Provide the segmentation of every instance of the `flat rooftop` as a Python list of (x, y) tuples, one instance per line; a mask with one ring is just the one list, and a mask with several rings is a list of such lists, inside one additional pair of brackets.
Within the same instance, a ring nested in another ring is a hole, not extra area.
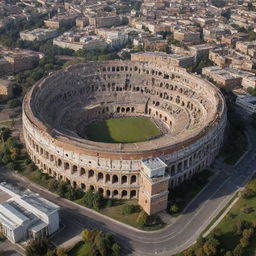
[(188, 58), (192, 58), (194, 57), (189, 55), (175, 54), (169, 54), (162, 52), (139, 52), (137, 53), (132, 53), (135, 55), (139, 54), (137, 55), (151, 56), (160, 57), (164, 59), (179, 59)]
[(164, 168), (167, 166), (161, 159), (157, 157), (158, 158), (149, 158), (142, 161), (143, 163), (148, 169), (153, 170), (157, 169)]

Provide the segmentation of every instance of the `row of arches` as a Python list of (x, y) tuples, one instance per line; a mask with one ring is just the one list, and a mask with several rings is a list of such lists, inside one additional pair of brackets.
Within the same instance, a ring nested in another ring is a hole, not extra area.
[(116, 109), (116, 112), (119, 113), (130, 113), (128, 112), (134, 113), (135, 111), (135, 107), (120, 107), (119, 105)]
[[(76, 188), (80, 188), (84, 191), (92, 190), (94, 192), (98, 191), (100, 193), (105, 197), (113, 198), (126, 199), (133, 199), (137, 198), (138, 194), (136, 189), (129, 190), (125, 189), (106, 189), (102, 187), (98, 186), (98, 183), (92, 184), (84, 183), (79, 181), (73, 180), (72, 182), (71, 178), (67, 177), (66, 176), (55, 171), (51, 168), (49, 167), (33, 154), (32, 150), (28, 149), (28, 152), (31, 157), (31, 158), (39, 168), (41, 168), (43, 172), (44, 172), (60, 181), (62, 181), (69, 182), (72, 186)], [(127, 176), (125, 175), (123, 176), (122, 177), (122, 183), (126, 184), (127, 180)], [(136, 177), (134, 174), (133, 176), (131, 176), (132, 184), (136, 181)], [(117, 175), (113, 175), (113, 182), (115, 183), (118, 179)], [(98, 177), (101, 177), (102, 173), (98, 173)]]
[(59, 168), (64, 169), (65, 172), (69, 171), (72, 175), (77, 176), (90, 180), (95, 180), (95, 181), (104, 183), (113, 184), (124, 185), (133, 184), (133, 185), (138, 183), (137, 175), (132, 174), (126, 175), (109, 174), (93, 170), (94, 169), (87, 169), (87, 170), (83, 167), (78, 167), (77, 165), (73, 165), (66, 161), (63, 161), (62, 159), (54, 157), (54, 155), (49, 154), (49, 152), (45, 150), (37, 144), (30, 138), (28, 138), (28, 142), (32, 147), (39, 155), (58, 167)]

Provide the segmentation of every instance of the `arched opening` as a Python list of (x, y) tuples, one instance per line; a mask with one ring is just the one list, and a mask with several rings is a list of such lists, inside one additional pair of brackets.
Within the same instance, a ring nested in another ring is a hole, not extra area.
[(134, 176), (131, 176), (131, 184), (132, 184), (136, 183), (137, 177), (136, 179), (136, 175), (132, 175)]
[(54, 156), (52, 155), (50, 155), (50, 161), (54, 161)]
[(94, 171), (93, 170), (89, 170), (89, 174), (88, 177), (91, 178), (94, 176)]
[(73, 187), (76, 188), (77, 186), (77, 184), (74, 180), (73, 182)]
[(52, 175), (52, 171), (50, 167), (49, 170), (49, 175)]
[(110, 190), (107, 190), (106, 192), (106, 196), (109, 197), (110, 197), (111, 193)]
[(134, 112), (135, 110), (135, 108), (133, 106), (131, 109), (131, 112)]
[(113, 197), (118, 197), (118, 190), (114, 190), (113, 193)]
[(98, 181), (103, 181), (104, 176), (103, 173), (99, 172), (101, 173), (98, 173)]
[(130, 108), (128, 106), (126, 109), (126, 112), (130, 112)]
[(121, 112), (125, 112), (125, 108), (123, 106), (121, 109)]
[(123, 178), (121, 180), (122, 184), (128, 183), (127, 182), (127, 176), (125, 175), (121, 177)]
[(78, 169), (76, 165), (75, 164), (72, 168), (72, 173), (77, 173)]
[(136, 198), (136, 190), (132, 190), (130, 196), (132, 198)]
[(62, 163), (61, 159), (58, 159), (57, 165), (60, 166), (62, 165)]
[(126, 190), (123, 190), (121, 196), (122, 198), (126, 198), (128, 193), (127, 192)]
[(95, 189), (93, 185), (90, 185), (90, 190), (94, 191), (94, 189)]
[(106, 174), (106, 182), (110, 182), (110, 175), (108, 174)]
[(118, 176), (117, 175), (113, 175), (112, 180), (113, 185), (114, 183), (118, 183)]
[(98, 191), (102, 196), (104, 192), (103, 188), (98, 188)]
[(83, 183), (81, 183), (81, 188), (82, 190), (86, 190), (86, 185)]
[(84, 168), (81, 168), (80, 171), (80, 176), (82, 176), (86, 174), (86, 172)]
[(67, 170), (70, 168), (69, 162), (68, 164), (67, 161), (64, 165), (64, 169)]
[(117, 113), (120, 113), (120, 107), (117, 107)]

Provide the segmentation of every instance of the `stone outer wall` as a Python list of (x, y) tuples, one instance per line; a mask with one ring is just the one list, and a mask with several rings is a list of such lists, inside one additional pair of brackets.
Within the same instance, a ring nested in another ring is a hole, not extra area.
[[(140, 170), (141, 160), (151, 157), (160, 157), (168, 166), (165, 174), (170, 176), (169, 187), (175, 187), (210, 165), (219, 151), (223, 138), (226, 121), (226, 111), (224, 99), (218, 90), (214, 86), (198, 77), (187, 73), (184, 69), (168, 65), (127, 61), (112, 61), (108, 62), (95, 62), (73, 66), (63, 71), (59, 71), (40, 81), (34, 86), (26, 96), (23, 103), (23, 129), (27, 150), (31, 158), (42, 171), (60, 180), (69, 181), (72, 186), (81, 188), (85, 190), (92, 189), (101, 193), (107, 198), (122, 198), (127, 199), (138, 198), (141, 187), (141, 175)], [(126, 115), (144, 115), (152, 118), (166, 129), (166, 134), (158, 138), (144, 142), (129, 144), (96, 143), (79, 137), (77, 128), (91, 121)], [(163, 195), (165, 203), (157, 207), (157, 202), (151, 203), (161, 210), (166, 203), (168, 192)], [(156, 187), (146, 189), (150, 192), (160, 190)], [(84, 108), (77, 109), (77, 101)]]

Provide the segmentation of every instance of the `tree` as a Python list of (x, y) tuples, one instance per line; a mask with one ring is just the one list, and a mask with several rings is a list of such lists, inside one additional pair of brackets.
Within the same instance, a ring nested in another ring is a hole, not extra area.
[(90, 240), (91, 230), (87, 229), (86, 229), (84, 230), (83, 230), (81, 234), (82, 238), (83, 241), (88, 242)]
[(90, 190), (86, 192), (83, 198), (83, 201), (86, 206), (90, 208), (94, 207), (93, 206), (94, 197), (93, 192), (90, 188)]
[(105, 256), (107, 256), (108, 247), (107, 246), (105, 238), (105, 234), (101, 231), (99, 231), (96, 235), (94, 242), (94, 245), (98, 251), (99, 251), (100, 255)]
[(195, 249), (195, 255), (198, 256), (206, 256), (206, 255), (202, 247), (198, 247), (200, 248)]
[(146, 225), (148, 220), (148, 215), (145, 211), (141, 211), (139, 215), (138, 216), (136, 221), (138, 225), (142, 227)]
[(48, 240), (44, 238), (43, 239), (35, 240), (30, 241), (27, 247), (26, 246), (25, 255), (28, 256), (44, 256), (47, 252), (49, 244)]
[(65, 198), (67, 198), (67, 199), (72, 201), (76, 199), (76, 195), (75, 190), (71, 185), (68, 185), (67, 188), (67, 192), (65, 194)]
[(243, 254), (244, 249), (243, 248), (241, 245), (242, 244), (238, 244), (235, 248), (233, 252), (233, 255), (236, 256), (242, 256)]
[(62, 197), (64, 197), (66, 192), (67, 186), (66, 188), (66, 183), (65, 182), (62, 182), (58, 183), (58, 185), (57, 194)]
[(120, 256), (121, 255), (120, 252), (120, 246), (116, 243), (115, 242), (112, 246), (112, 249), (111, 247), (113, 254), (113, 256)]
[(0, 130), (0, 137), (2, 142), (8, 141), (7, 140), (11, 135), (11, 131), (10, 129), (5, 127), (1, 127)]
[(51, 179), (49, 183), (48, 188), (49, 190), (54, 192), (57, 191), (58, 187), (58, 181), (54, 180), (56, 179)]
[(249, 244), (249, 240), (248, 239), (243, 237), (243, 238), (240, 239), (240, 243), (243, 248), (246, 248)]
[(66, 250), (66, 249), (61, 248), (57, 248), (56, 253), (57, 256), (68, 256), (68, 254)]
[(210, 239), (206, 241), (203, 247), (204, 251), (207, 256), (212, 256), (217, 255), (218, 249), (220, 245), (219, 241), (215, 238), (210, 238)]
[(248, 240), (250, 240), (252, 237), (254, 233), (254, 232), (253, 228), (249, 228), (251, 229), (247, 229), (243, 230), (243, 235), (242, 233), (243, 237), (244, 238)]

